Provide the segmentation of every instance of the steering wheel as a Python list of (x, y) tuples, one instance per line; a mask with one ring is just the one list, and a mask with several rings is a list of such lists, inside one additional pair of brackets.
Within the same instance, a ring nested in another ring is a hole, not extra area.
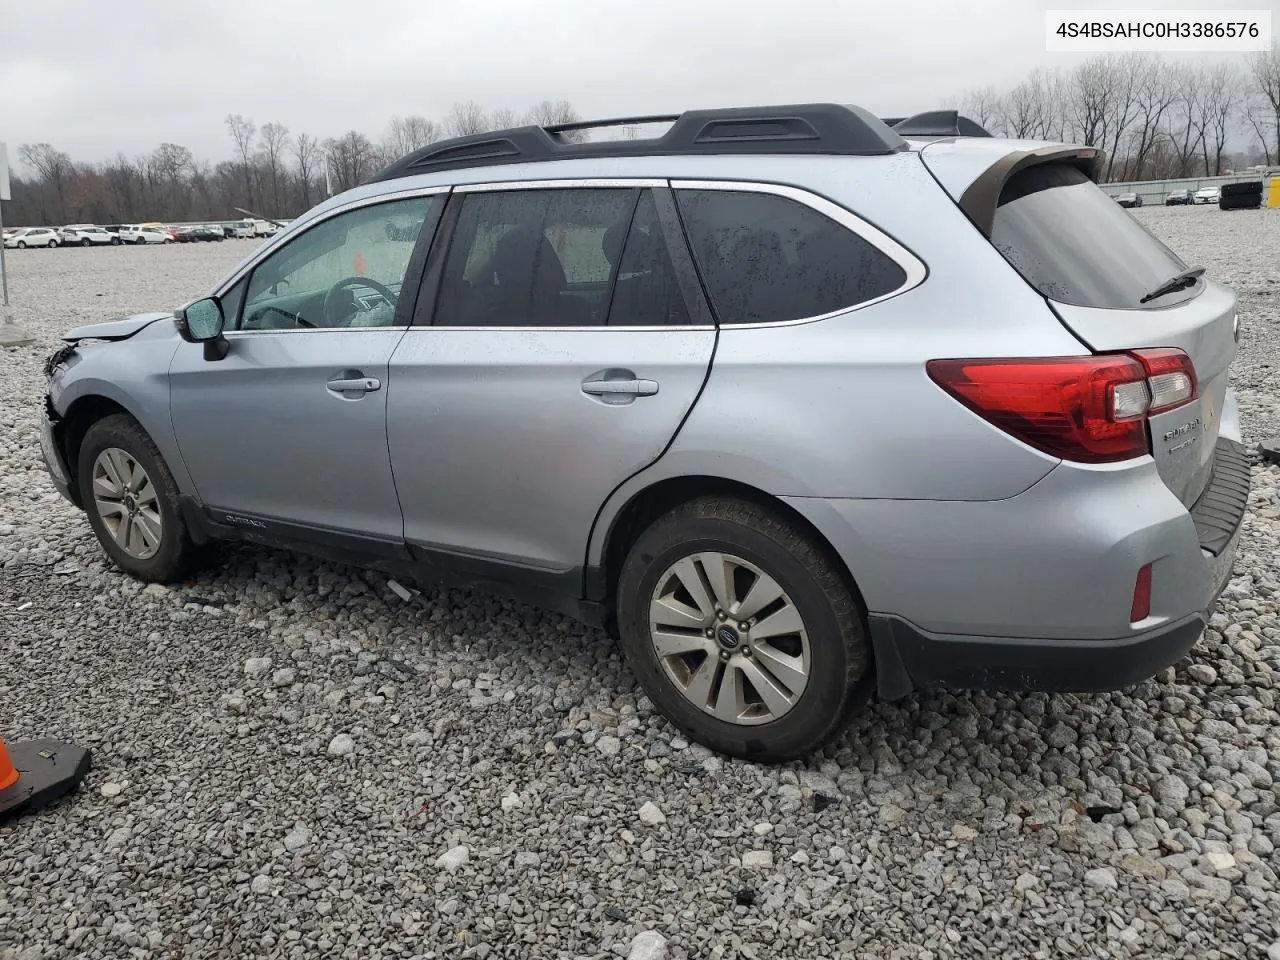
[(372, 289), (384, 298), (388, 305), (394, 305), (397, 299), (396, 295), (388, 288), (380, 283), (367, 277), (359, 276), (351, 276), (338, 281), (325, 294), (322, 306), (322, 316), (327, 327), (334, 327), (339, 325), (338, 320), (332, 317), (332, 313), (336, 300), (336, 296), (339, 291), (350, 288), (363, 286)]

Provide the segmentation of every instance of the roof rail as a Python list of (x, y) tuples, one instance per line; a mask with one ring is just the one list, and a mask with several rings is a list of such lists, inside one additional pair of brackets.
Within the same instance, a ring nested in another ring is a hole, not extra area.
[(882, 121), (903, 137), (946, 136), (987, 137), (992, 136), (985, 128), (954, 110), (939, 110), (920, 113), (907, 118), (893, 118)]
[[(635, 117), (542, 126), (532, 125), (436, 142), (400, 158), (365, 182), (376, 182), (432, 172), (478, 166), (566, 159), (638, 156), (682, 156), (740, 154), (819, 154), (857, 156), (888, 155), (908, 148), (904, 139), (867, 111), (854, 105), (810, 104), (694, 110), (675, 115)], [(671, 128), (657, 138), (577, 143), (565, 138), (563, 134), (600, 127), (611, 127), (671, 121)]]

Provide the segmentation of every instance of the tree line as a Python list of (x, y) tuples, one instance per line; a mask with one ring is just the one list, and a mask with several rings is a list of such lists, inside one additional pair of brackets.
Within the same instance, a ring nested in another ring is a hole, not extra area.
[[(268, 217), (295, 217), (328, 194), (351, 188), (397, 157), (440, 139), (529, 123), (570, 123), (580, 118), (570, 102), (544, 100), (522, 115), (508, 109), (488, 111), (473, 101), (455, 104), (440, 121), (416, 115), (393, 117), (379, 140), (355, 130), (324, 140), (274, 122), (259, 125), (236, 113), (224, 121), (233, 147), (231, 158), (214, 164), (196, 158), (186, 146), (164, 142), (147, 155), (130, 157), (122, 153), (103, 163), (78, 162), (49, 143), (23, 144), (17, 152), (24, 172), (13, 181), (13, 201), (6, 205), (5, 222), (13, 225), (236, 219), (238, 206)], [(1105, 152), (1100, 179), (1114, 181), (1217, 175), (1233, 164), (1280, 164), (1280, 45), (1269, 51), (1211, 65), (1196, 65), (1145, 54), (1100, 55), (1069, 69), (1036, 69), (1011, 89), (980, 88), (951, 104), (998, 136), (1086, 143)], [(1247, 144), (1244, 152), (1230, 152), (1230, 144)]]
[[(1105, 152), (1101, 178), (1109, 182), (1220, 175), (1232, 165), (1280, 164), (1280, 46), (1274, 43), (1271, 50), (1212, 65), (1195, 65), (1143, 54), (1099, 55), (1071, 69), (1037, 69), (1009, 90), (988, 87), (970, 91), (953, 106), (998, 136), (1086, 143)], [(1244, 151), (1229, 151), (1232, 143), (1246, 145)]]
[(199, 159), (185, 146), (164, 142), (148, 154), (131, 157), (122, 152), (103, 163), (79, 162), (49, 143), (22, 144), (17, 151), (22, 170), (11, 175), (13, 200), (5, 203), (5, 225), (58, 225), (80, 222), (102, 224), (156, 221), (173, 222), (238, 219), (237, 206), (271, 218), (292, 218), (328, 195), (351, 188), (400, 156), (438, 140), (530, 123), (549, 124), (574, 122), (580, 118), (570, 102), (544, 100), (522, 115), (508, 109), (488, 111), (475, 102), (458, 103), (439, 121), (416, 115), (393, 117), (377, 141), (356, 130), (324, 140), (274, 122), (259, 124), (237, 113), (224, 120), (233, 149), (231, 158), (214, 164)]

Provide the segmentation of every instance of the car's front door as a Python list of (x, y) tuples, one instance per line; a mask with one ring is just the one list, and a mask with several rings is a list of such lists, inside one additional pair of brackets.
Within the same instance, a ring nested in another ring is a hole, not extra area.
[(409, 320), (425, 250), (437, 223), (444, 195), (435, 192), (359, 206), (317, 222), (267, 256), (222, 297), (230, 349), (222, 360), (206, 360), (203, 346), (185, 343), (176, 353), (170, 372), (172, 418), (181, 452), (202, 504), (215, 522), (249, 528), (261, 535), (365, 547), (375, 554), (402, 551), (402, 518), (391, 473), (386, 436), (388, 361)]
[(392, 357), (387, 432), (409, 546), (419, 557), (544, 590), (576, 591), (590, 531), (601, 505), (619, 484), (660, 457), (695, 401), (707, 374), (717, 336), (677, 225), (673, 200), (663, 183), (611, 183), (598, 186), (551, 183), (517, 189), (456, 188), (447, 222), (456, 219), (447, 253), (428, 269), (420, 309), (439, 278), (431, 326), (421, 312)]

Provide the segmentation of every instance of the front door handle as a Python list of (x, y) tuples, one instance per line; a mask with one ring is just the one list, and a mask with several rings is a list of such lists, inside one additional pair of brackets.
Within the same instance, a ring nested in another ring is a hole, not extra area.
[(344, 394), (355, 393), (362, 394), (378, 390), (382, 387), (379, 379), (370, 377), (358, 377), (360, 378), (336, 379), (328, 381), (326, 385), (328, 390), (336, 394)]
[(581, 388), (584, 393), (599, 396), (652, 396), (658, 393), (659, 385), (656, 381), (645, 379), (634, 378), (625, 380), (588, 380), (583, 382)]

